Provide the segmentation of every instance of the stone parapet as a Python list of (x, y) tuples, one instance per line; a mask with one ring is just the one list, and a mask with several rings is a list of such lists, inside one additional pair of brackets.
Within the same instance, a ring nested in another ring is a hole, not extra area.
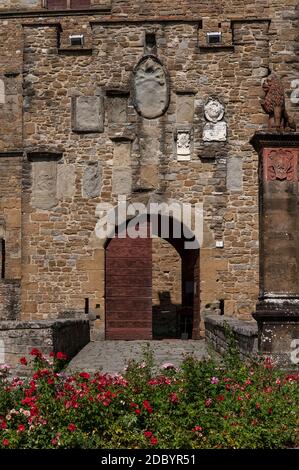
[(69, 359), (75, 356), (90, 340), (89, 324), (88, 320), (76, 320), (67, 319), (63, 320), (27, 321), (0, 321), (0, 340), (1, 362), (7, 363), (11, 366), (14, 373), (19, 374), (24, 374), (24, 371), (18, 360), (23, 356), (28, 357), (32, 348), (39, 348), (44, 354), (48, 354), (52, 351), (56, 353), (60, 351), (66, 354)]
[(229, 339), (226, 332), (227, 328), (231, 330), (234, 335), (238, 349), (239, 349), (240, 357), (245, 360), (254, 356), (257, 352), (257, 346), (258, 330), (256, 321), (248, 322), (229, 317), (217, 315), (205, 315), (205, 330), (206, 340), (209, 346), (211, 346), (217, 352), (221, 354), (228, 352), (229, 346)]

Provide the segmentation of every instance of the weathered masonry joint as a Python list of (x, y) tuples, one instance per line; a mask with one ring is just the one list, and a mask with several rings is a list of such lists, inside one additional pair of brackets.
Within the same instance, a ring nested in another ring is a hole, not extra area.
[[(298, 336), (299, 269), (298, 238), (298, 117), (298, 31), (299, 13), (297, 0), (216, 1), (194, 0), (141, 2), (118, 0), (7, 0), (0, 8), (0, 122), (0, 335), (7, 347), (7, 360), (14, 361), (21, 349), (45, 341), (48, 348), (66, 348), (72, 356), (91, 338), (120, 340), (207, 339), (219, 350), (224, 350), (223, 323), (227, 320), (237, 336), (243, 358), (257, 350), (274, 355), (286, 367), (293, 366), (291, 359), (292, 343)], [(178, 213), (186, 205), (194, 218), (198, 207), (202, 208), (200, 245), (186, 248), (194, 233)], [(117, 215), (127, 211), (114, 231), (99, 239), (96, 229), (105, 215), (105, 207), (115, 207)], [(140, 220), (139, 229), (153, 237), (131, 237), (134, 218), (141, 206), (148, 208), (147, 216)], [(155, 228), (152, 221), (153, 205), (160, 210)]]

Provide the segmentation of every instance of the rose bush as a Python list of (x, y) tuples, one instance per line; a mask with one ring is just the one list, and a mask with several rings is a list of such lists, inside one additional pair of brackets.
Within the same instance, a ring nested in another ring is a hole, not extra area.
[(187, 449), (228, 448), (278, 448), (298, 446), (298, 389), (299, 373), (287, 374), (275, 369), (270, 358), (247, 365), (237, 360), (222, 364), (212, 361), (198, 362), (192, 357), (187, 357), (179, 370), (168, 364), (158, 370), (153, 367), (152, 359), (148, 357), (140, 364), (132, 362), (123, 376), (83, 372), (69, 375), (59, 371), (67, 358), (62, 352), (46, 359), (40, 350), (34, 349), (31, 353), (33, 359), (19, 358), (24, 370), (33, 365), (34, 370), (28, 378), (10, 377), (8, 365), (0, 366), (0, 448), (149, 448)]

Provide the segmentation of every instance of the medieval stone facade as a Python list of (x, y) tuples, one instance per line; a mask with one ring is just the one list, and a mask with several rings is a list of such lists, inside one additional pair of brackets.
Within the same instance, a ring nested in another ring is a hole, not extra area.
[[(204, 335), (204, 314), (213, 311), (245, 320), (251, 320), (259, 295), (259, 250), (258, 155), (249, 143), (255, 131), (267, 128), (267, 117), (260, 105), (262, 95), (261, 80), (272, 70), (281, 77), (286, 91), (288, 109), (298, 123), (298, 72), (299, 8), (297, 0), (228, 0), (176, 1), (110, 0), (73, 1), (55, 0), (0, 0), (0, 235), (1, 241), (0, 320), (46, 320), (60, 318), (90, 318), (94, 337), (104, 337), (109, 286), (105, 265), (107, 242), (97, 238), (94, 230), (98, 220), (97, 207), (99, 203), (117, 203), (119, 195), (125, 195), (129, 202), (203, 203), (203, 243), (195, 259), (196, 275), (188, 273), (188, 257), (175, 243), (154, 239), (152, 250), (152, 286), (142, 295), (151, 296), (155, 318), (162, 314), (161, 328), (172, 317), (170, 337), (181, 337), (184, 328), (177, 316), (186, 307), (193, 308), (193, 338)], [(119, 296), (121, 304), (130, 294), (124, 281)], [(126, 320), (129, 329), (143, 320), (133, 317)], [(129, 259), (115, 271), (122, 270), (125, 279)]]

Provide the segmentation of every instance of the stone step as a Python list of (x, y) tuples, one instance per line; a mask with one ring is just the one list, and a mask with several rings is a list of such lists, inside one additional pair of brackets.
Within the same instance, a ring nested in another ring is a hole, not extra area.
[(79, 371), (84, 371), (91, 372), (100, 371), (104, 373), (123, 373), (130, 360), (136, 360), (141, 363), (144, 359), (144, 355), (143, 351), (149, 346), (153, 352), (155, 365), (159, 367), (166, 363), (170, 363), (178, 368), (186, 355), (192, 355), (197, 359), (202, 360), (209, 357), (205, 341), (203, 340), (189, 340), (133, 341), (124, 341), (108, 340), (106, 341), (96, 341), (88, 343), (71, 361), (65, 370), (69, 373)]

